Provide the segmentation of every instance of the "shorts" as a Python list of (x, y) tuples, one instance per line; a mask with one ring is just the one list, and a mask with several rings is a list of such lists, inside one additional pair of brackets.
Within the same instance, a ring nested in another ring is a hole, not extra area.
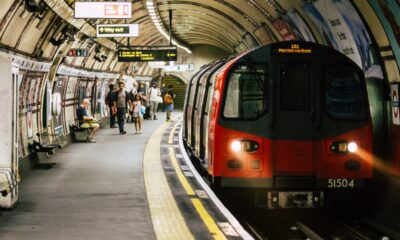
[(165, 108), (166, 111), (173, 111), (174, 107), (174, 106), (173, 102), (172, 104), (166, 105)]
[(97, 123), (85, 122), (81, 124), (80, 127), (81, 128), (85, 129), (90, 128), (100, 127), (99, 126), (99, 124)]

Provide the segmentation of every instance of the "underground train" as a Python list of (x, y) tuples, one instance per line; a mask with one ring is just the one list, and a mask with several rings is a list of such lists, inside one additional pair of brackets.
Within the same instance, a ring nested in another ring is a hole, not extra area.
[(357, 192), (372, 176), (372, 126), (364, 73), (355, 63), (338, 51), (315, 43), (287, 41), (259, 47), (232, 58), (217, 61), (202, 67), (191, 79), (188, 85), (184, 109), (183, 140), (190, 154), (209, 177), (211, 184), (219, 189), (247, 189), (254, 194), (257, 204), (265, 205), (269, 208), (317, 208), (323, 206), (334, 193)]

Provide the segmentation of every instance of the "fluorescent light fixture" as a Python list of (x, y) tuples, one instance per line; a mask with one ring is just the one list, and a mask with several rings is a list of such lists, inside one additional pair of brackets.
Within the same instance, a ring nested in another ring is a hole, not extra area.
[[(161, 20), (157, 13), (154, 5), (153, 0), (146, 0), (146, 5), (148, 13), (153, 23), (156, 27), (156, 28), (159, 32), (161, 34), (167, 39), (169, 40), (170, 36), (169, 35), (161, 23)], [(175, 39), (172, 38), (172, 44), (173, 44), (180, 48), (184, 50), (188, 53), (192, 53), (190, 49), (187, 47), (183, 46), (183, 45), (178, 43)]]

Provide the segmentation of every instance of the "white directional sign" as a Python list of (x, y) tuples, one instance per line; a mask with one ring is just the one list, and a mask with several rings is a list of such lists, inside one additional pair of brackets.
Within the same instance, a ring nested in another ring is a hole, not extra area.
[(96, 26), (97, 32), (97, 37), (134, 37), (139, 36), (139, 28), (138, 24), (100, 24)]
[(400, 125), (400, 117), (399, 108), (400, 110), (399, 101), (399, 86), (400, 84), (392, 84), (391, 87), (392, 106), (392, 110), (393, 124), (396, 125)]
[(165, 66), (164, 69), (166, 71), (178, 72), (193, 71), (194, 69), (194, 65), (192, 64), (176, 64), (173, 66)]
[(75, 15), (75, 18), (93, 18), (97, 19), (102, 18), (114, 19), (127, 18), (132, 18), (132, 2), (81, 2), (75, 1), (75, 7), (74, 11)]

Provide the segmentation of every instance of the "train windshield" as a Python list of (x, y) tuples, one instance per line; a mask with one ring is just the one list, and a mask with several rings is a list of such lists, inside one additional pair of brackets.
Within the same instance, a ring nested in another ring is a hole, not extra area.
[(268, 89), (266, 80), (268, 79), (267, 74), (268, 64), (253, 64), (246, 63), (237, 65), (231, 72), (228, 82), (223, 114), (225, 118), (238, 119), (254, 119), (264, 114), (267, 110), (267, 97)]
[(366, 113), (364, 100), (363, 89), (360, 77), (358, 73), (352, 69), (341, 66), (336, 66), (334, 67), (330, 66), (326, 68), (325, 75), (325, 106), (327, 114), (336, 119), (361, 119), (365, 118)]

